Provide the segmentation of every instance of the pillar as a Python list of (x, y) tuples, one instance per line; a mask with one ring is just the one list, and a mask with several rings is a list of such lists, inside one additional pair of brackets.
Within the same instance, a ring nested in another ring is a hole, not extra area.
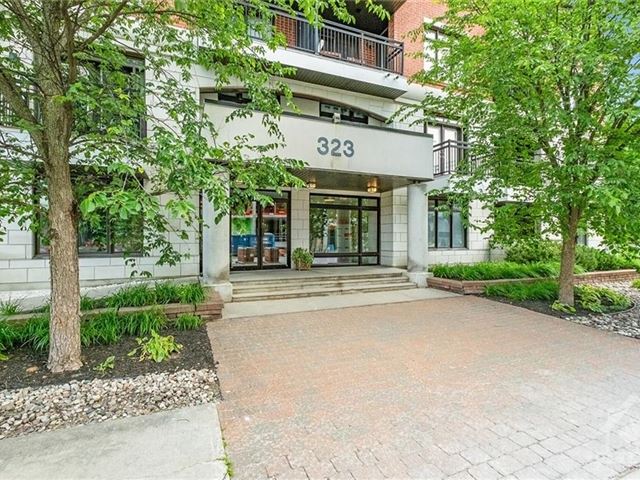
[(205, 195), (203, 201), (202, 214), (204, 223), (202, 237), (202, 250), (203, 282), (205, 285), (213, 288), (220, 294), (224, 301), (230, 301), (232, 296), (232, 285), (230, 281), (230, 240), (229, 235), (230, 229), (229, 216), (224, 216), (217, 224), (215, 221), (215, 206)]
[(427, 270), (427, 245), (428, 245), (426, 184), (422, 183), (415, 183), (407, 186), (407, 269), (410, 280), (422, 287), (426, 286)]

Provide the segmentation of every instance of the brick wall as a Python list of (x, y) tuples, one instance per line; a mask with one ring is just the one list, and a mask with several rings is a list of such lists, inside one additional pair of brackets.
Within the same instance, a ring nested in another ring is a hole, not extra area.
[(389, 36), (394, 39), (404, 42), (405, 51), (404, 66), (404, 76), (411, 76), (423, 69), (424, 63), (422, 58), (415, 58), (416, 53), (422, 53), (424, 46), (424, 42), (421, 35), (414, 39), (410, 38), (410, 32), (414, 31), (422, 26), (425, 18), (434, 19), (439, 17), (445, 12), (446, 8), (444, 4), (441, 0), (408, 0), (394, 13), (389, 25)]
[(278, 31), (284, 34), (287, 40), (287, 45), (291, 46), (295, 46), (297, 42), (296, 20), (291, 18), (280, 16), (279, 15), (275, 17), (275, 26)]

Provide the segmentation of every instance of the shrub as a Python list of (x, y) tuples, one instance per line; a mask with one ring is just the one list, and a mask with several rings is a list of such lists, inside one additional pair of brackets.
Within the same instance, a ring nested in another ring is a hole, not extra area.
[(489, 296), (501, 297), (517, 301), (552, 301), (557, 299), (559, 290), (557, 282), (548, 280), (540, 281), (527, 283), (523, 282), (498, 285), (492, 285), (485, 287), (485, 294)]
[(577, 310), (573, 306), (566, 304), (563, 303), (556, 299), (550, 307), (552, 310), (564, 313), (571, 314), (575, 314)]
[(175, 327), (179, 330), (189, 330), (199, 328), (202, 324), (202, 320), (200, 316), (192, 314), (181, 314), (176, 318), (175, 323)]
[(169, 357), (173, 353), (179, 352), (184, 347), (180, 344), (176, 343), (173, 336), (160, 336), (157, 332), (153, 331), (151, 333), (151, 338), (144, 337), (136, 339), (138, 346), (128, 354), (130, 356), (139, 355), (139, 360), (142, 361), (149, 359), (158, 363), (163, 361)]
[(21, 341), (21, 336), (17, 326), (15, 324), (0, 320), (0, 352), (4, 352), (8, 351)]
[(309, 250), (299, 247), (293, 250), (292, 259), (296, 269), (299, 270), (306, 270), (310, 269), (313, 263), (313, 254)]
[(169, 282), (159, 282), (155, 284), (156, 302), (159, 304), (164, 304), (173, 303), (177, 302), (179, 298), (179, 294), (178, 287), (175, 283)]
[(575, 291), (578, 304), (584, 309), (595, 313), (612, 312), (623, 310), (629, 308), (632, 304), (631, 300), (624, 295), (611, 289), (603, 287), (599, 287), (591, 285), (576, 285)]
[(94, 367), (93, 370), (98, 372), (104, 375), (108, 370), (112, 370), (115, 366), (115, 356), (109, 356), (102, 362)]
[[(561, 243), (556, 241), (535, 239), (537, 240), (521, 240), (505, 248), (505, 261), (519, 263), (560, 262), (561, 252)], [(592, 247), (579, 245), (576, 248), (576, 264), (586, 271), (596, 271), (615, 270), (632, 268), (638, 270), (640, 266), (640, 259), (612, 253)]]
[(560, 243), (548, 240), (535, 239), (533, 240), (521, 240), (511, 245), (505, 249), (505, 260), (510, 262), (521, 263), (556, 262), (560, 261)]
[[(559, 288), (557, 280), (545, 280), (527, 283), (523, 282), (498, 285), (491, 285), (484, 288), (487, 296), (501, 297), (516, 301), (538, 301), (553, 302), (552, 309), (566, 313), (575, 313), (575, 308), (563, 304), (558, 301)], [(611, 289), (589, 285), (577, 285), (575, 289), (576, 303), (582, 309), (596, 313), (611, 312), (619, 311), (631, 307), (631, 301), (628, 297)]]
[(632, 281), (631, 285), (633, 288), (640, 289), (640, 279), (637, 279)]
[(16, 332), (20, 343), (24, 346), (28, 346), (38, 352), (47, 350), (49, 346), (49, 318), (45, 315), (33, 317), (26, 322), (23, 326), (16, 326)]
[(193, 283), (189, 284), (182, 284), (178, 286), (178, 299), (179, 303), (184, 303), (195, 304), (202, 303), (205, 299), (205, 293), (203, 287), (198, 283)]
[(118, 308), (125, 307), (138, 307), (150, 305), (156, 303), (156, 299), (155, 290), (150, 288), (147, 284), (140, 284), (123, 287), (112, 295), (104, 299), (104, 300), (108, 307)]
[(158, 331), (164, 328), (167, 320), (165, 314), (159, 310), (154, 309), (132, 313), (122, 316), (123, 328), (124, 333), (131, 336), (138, 336), (149, 335), (153, 331)]
[(11, 299), (7, 299), (9, 300), (0, 301), (0, 316), (5, 316), (12, 315), (20, 313), (21, 309), (21, 305), (19, 301)]
[(558, 276), (559, 272), (559, 264), (555, 263), (543, 263), (521, 264), (503, 261), (504, 262), (482, 262), (470, 265), (463, 264), (441, 265), (434, 265), (431, 270), (435, 277), (462, 280), (484, 280), (507, 279), (534, 278), (549, 278)]
[(81, 341), (84, 346), (95, 345), (97, 344), (106, 345), (115, 343), (119, 341), (124, 332), (123, 324), (116, 311), (109, 311), (97, 314), (84, 321), (81, 325)]

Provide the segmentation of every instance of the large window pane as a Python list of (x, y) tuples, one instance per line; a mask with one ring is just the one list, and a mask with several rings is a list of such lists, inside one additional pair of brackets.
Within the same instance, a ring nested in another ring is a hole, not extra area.
[(267, 205), (262, 210), (262, 228), (263, 266), (283, 265), (287, 265), (288, 204), (287, 199), (274, 199), (273, 205)]
[(358, 207), (358, 197), (340, 196), (323, 195), (315, 194), (310, 195), (310, 204), (321, 204), (331, 206), (331, 205), (352, 206)]
[(428, 211), (428, 247), (433, 248), (436, 246), (436, 220), (435, 211)]
[(450, 234), (451, 230), (450, 221), (450, 216), (449, 212), (445, 212), (439, 211), (437, 214), (437, 229), (438, 233), (437, 237), (437, 248), (450, 248)]
[(362, 213), (362, 253), (378, 252), (378, 211), (368, 211), (364, 210)]
[(358, 253), (358, 214), (357, 210), (322, 208), (311, 208), (310, 215), (310, 221), (311, 251), (315, 253)]
[(252, 204), (242, 212), (237, 212), (232, 215), (231, 222), (231, 255), (232, 267), (243, 266), (256, 266), (258, 261), (257, 254), (257, 225), (258, 218), (256, 202), (252, 202)]
[(457, 211), (452, 211), (452, 219), (453, 237), (452, 235), (453, 243), (453, 248), (461, 248), (465, 247), (465, 232), (463, 220), (461, 212)]

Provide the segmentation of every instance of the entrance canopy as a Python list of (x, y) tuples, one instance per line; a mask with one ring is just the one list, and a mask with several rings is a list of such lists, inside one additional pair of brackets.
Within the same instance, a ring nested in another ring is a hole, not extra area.
[[(336, 182), (345, 184), (343, 188), (362, 190), (361, 185), (364, 179), (365, 190), (369, 179), (378, 178), (387, 189), (433, 179), (432, 137), (424, 133), (365, 125), (358, 125), (320, 117), (285, 113), (280, 117), (279, 128), (284, 137), (284, 144), (276, 151), (280, 156), (304, 161), (320, 178), (320, 172), (324, 172), (321, 178), (323, 182), (331, 183), (330, 188), (341, 188)], [(251, 117), (229, 120), (229, 116), (237, 106), (206, 100), (205, 111), (213, 122), (218, 132), (217, 142), (228, 141), (232, 143), (237, 135), (252, 134), (255, 145), (266, 145), (274, 142), (262, 124), (262, 116), (258, 111)], [(351, 175), (347, 181), (345, 173)]]

